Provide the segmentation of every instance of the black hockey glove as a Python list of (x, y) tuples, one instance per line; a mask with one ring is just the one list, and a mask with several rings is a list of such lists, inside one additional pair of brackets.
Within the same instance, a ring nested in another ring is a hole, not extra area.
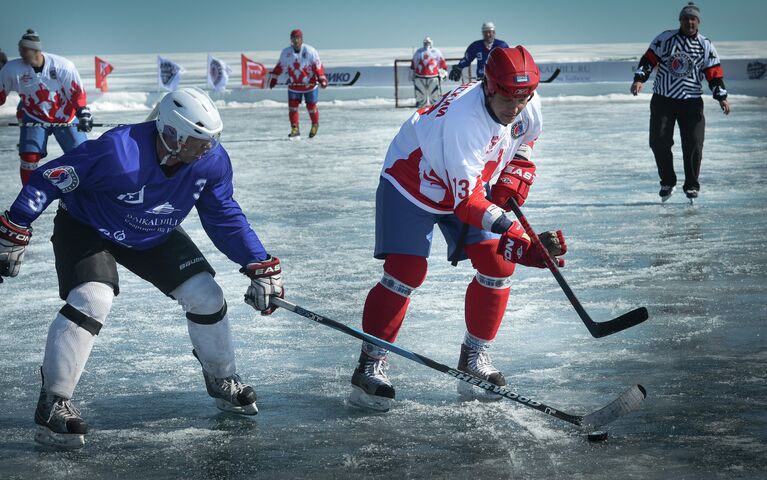
[(450, 80), (455, 81), (459, 81), (461, 80), (462, 72), (462, 68), (457, 65), (452, 66), (452, 67), (448, 77), (449, 77)]
[(91, 113), (88, 107), (84, 106), (85, 107), (80, 107), (77, 111), (76, 116), (79, 122), (78, 126), (78, 130), (84, 132), (90, 132), (93, 126), (93, 122)]
[(25, 251), (32, 235), (32, 229), (20, 226), (10, 221), (7, 216), (7, 211), (0, 216), (0, 276), (14, 277), (18, 275)]

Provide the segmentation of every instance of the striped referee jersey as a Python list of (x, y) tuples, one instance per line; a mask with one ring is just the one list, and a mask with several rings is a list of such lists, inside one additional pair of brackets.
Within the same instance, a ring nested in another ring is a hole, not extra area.
[(640, 61), (634, 80), (644, 82), (648, 79), (653, 69), (657, 67), (657, 73), (654, 81), (653, 92), (662, 96), (677, 99), (686, 99), (699, 98), (702, 94), (702, 82), (706, 78), (716, 100), (724, 100), (727, 95), (723, 80), (724, 73), (716, 50), (710, 40), (699, 33), (691, 37), (683, 35), (679, 30), (668, 30), (663, 32), (654, 39)]

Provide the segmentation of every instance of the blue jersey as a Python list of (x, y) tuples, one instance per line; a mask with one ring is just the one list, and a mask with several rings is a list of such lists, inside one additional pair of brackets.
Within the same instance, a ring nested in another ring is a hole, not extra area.
[(478, 40), (470, 44), (467, 48), (463, 58), (456, 64), (461, 68), (465, 68), (469, 66), (476, 57), (477, 60), (476, 75), (478, 80), (484, 78), (484, 67), (490, 53), (495, 47), (509, 48), (508, 44), (501, 40), (495, 39), (490, 49), (486, 48), (484, 40)]
[(264, 247), (248, 223), (238, 203), (233, 199), (232, 168), (229, 156), (220, 144), (199, 159), (178, 169), (173, 176), (167, 177), (159, 165), (156, 148), (157, 133), (154, 121), (112, 129), (95, 140), (87, 141), (68, 153), (37, 168), (10, 208), (10, 219), (19, 224), (29, 226), (54, 199), (58, 199), (73, 218), (94, 228), (103, 238), (127, 247), (142, 250), (161, 244), (195, 206), (206, 232), (218, 249), (241, 266), (267, 258)]

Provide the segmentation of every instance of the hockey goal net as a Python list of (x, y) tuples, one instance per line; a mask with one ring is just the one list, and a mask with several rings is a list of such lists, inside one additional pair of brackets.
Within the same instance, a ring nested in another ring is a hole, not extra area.
[[(415, 108), (416, 106), (414, 89), (410, 67), (411, 63), (411, 58), (400, 58), (394, 60), (394, 74), (395, 108)], [(446, 93), (460, 84), (467, 83), (472, 81), (472, 64), (468, 67), (463, 69), (461, 81), (457, 82), (446, 79), (440, 81), (441, 94)], [(448, 65), (448, 70), (454, 64), (461, 60), (461, 58), (445, 58)]]

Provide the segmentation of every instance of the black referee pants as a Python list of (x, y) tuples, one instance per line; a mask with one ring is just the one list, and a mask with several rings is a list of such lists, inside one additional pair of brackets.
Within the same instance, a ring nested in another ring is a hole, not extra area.
[(698, 180), (702, 158), (705, 128), (705, 123), (702, 98), (686, 99), (675, 99), (655, 94), (651, 98), (650, 110), (651, 108), (649, 139), (650, 146), (654, 154), (661, 186), (676, 186), (677, 178), (674, 170), (672, 148), (674, 142), (673, 138), (675, 123), (678, 122), (681, 136), (685, 178), (683, 189), (687, 191), (701, 189)]

